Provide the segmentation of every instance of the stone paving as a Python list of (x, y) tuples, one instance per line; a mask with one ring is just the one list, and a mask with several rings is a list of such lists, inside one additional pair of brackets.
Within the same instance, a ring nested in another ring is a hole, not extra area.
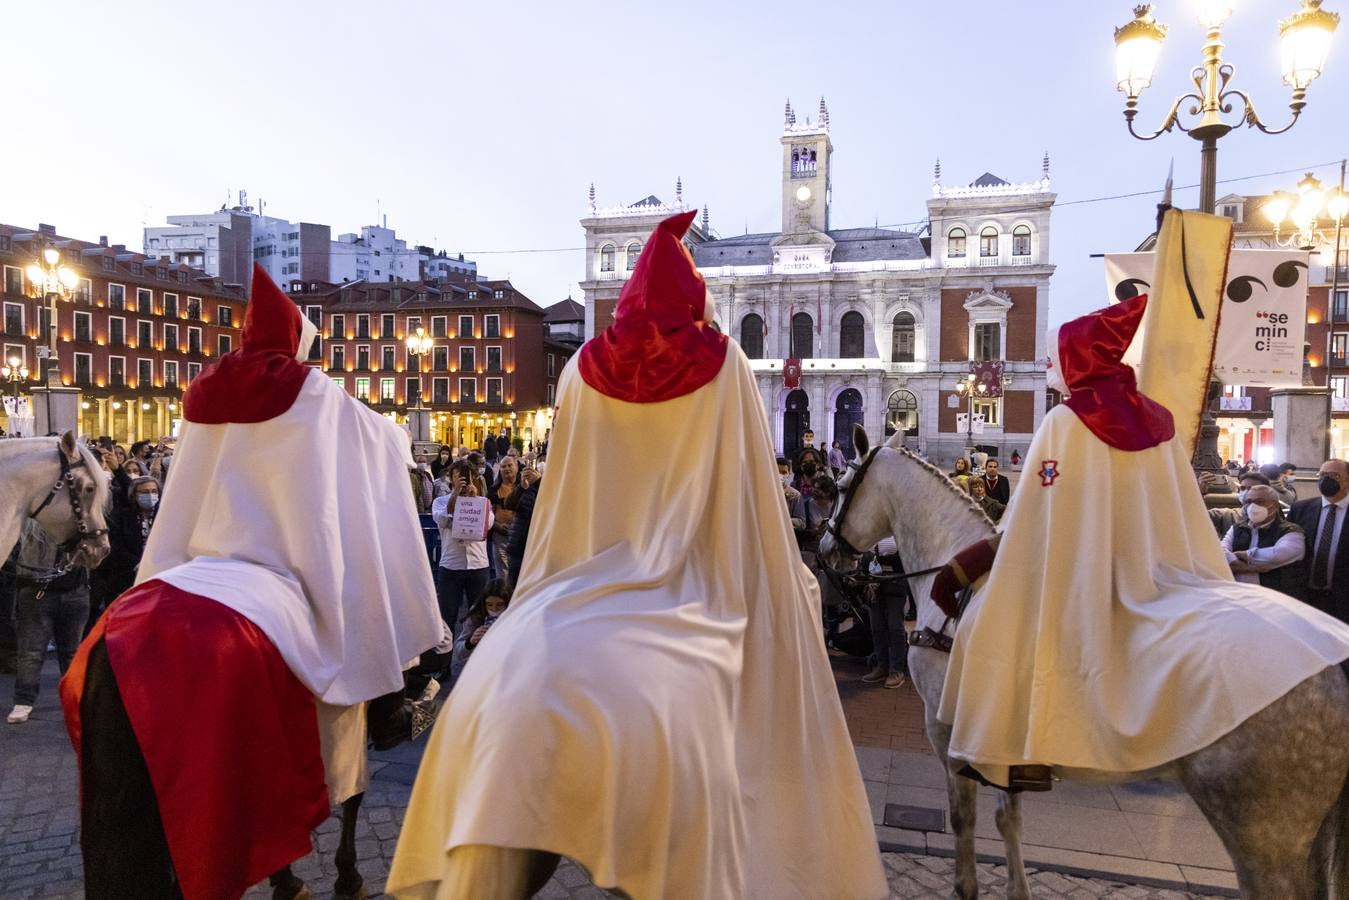
[[(82, 897), (82, 874), (78, 842), (77, 773), (57, 702), (55, 663), (49, 659), (44, 675), (42, 693), (31, 721), (21, 726), (0, 725), (0, 899), (9, 900)], [(425, 740), (372, 756), (372, 781), (356, 832), (359, 865), (372, 897), (383, 888)], [(886, 853), (884, 857), (893, 898), (949, 898), (953, 863), (946, 857), (908, 853)], [(1133, 900), (1176, 900), (1204, 895), (1038, 871), (1031, 877), (1034, 898), (1129, 898)], [(338, 820), (334, 816), (321, 825), (314, 837), (316, 851), (295, 864), (295, 872), (307, 882), (316, 900), (328, 900), (336, 873), (331, 857), (338, 838)], [(548, 900), (587, 900), (611, 896), (593, 886), (581, 868), (565, 862), (539, 897)], [(1004, 894), (1005, 868), (989, 863), (979, 864), (979, 883), (988, 897)], [(13, 676), (0, 676), (0, 704), (7, 713), (13, 685)], [(259, 885), (245, 895), (252, 900), (265, 900), (271, 891)]]

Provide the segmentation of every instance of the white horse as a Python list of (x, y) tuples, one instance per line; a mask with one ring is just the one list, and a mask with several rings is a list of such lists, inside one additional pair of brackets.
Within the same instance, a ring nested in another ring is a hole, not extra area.
[[(1331, 667), (1308, 679), (1212, 745), (1157, 769), (1125, 775), (1075, 772), (1070, 775), (1100, 782), (1166, 777), (1178, 779), (1213, 826), (1233, 860), (1242, 896), (1264, 900), (1310, 900), (1332, 896), (1349, 899), (1349, 683), (1342, 667)], [(908, 569), (916, 572), (947, 563), (959, 550), (994, 534), (994, 526), (970, 498), (937, 469), (906, 450), (894, 439), (869, 455), (867, 436), (857, 427), (854, 437), (858, 458), (840, 484), (846, 502), (835, 525), (839, 539), (827, 534), (821, 545), (821, 557), (838, 569), (852, 569), (858, 561), (851, 548), (867, 548), (891, 534)], [(936, 647), (912, 646), (908, 658), (911, 675), (925, 706), (925, 728), (933, 749), (946, 766), (952, 828), (956, 838), (955, 894), (963, 900), (977, 897), (974, 839), (977, 783), (958, 774), (965, 765), (948, 757), (951, 728), (936, 719), (950, 655)], [(1002, 793), (995, 818), (1006, 850), (1009, 898), (1030, 897), (1021, 848), (1021, 812), (1017, 795)], [(933, 575), (913, 579), (912, 589), (919, 605), (918, 626), (951, 637), (955, 627), (928, 597)]]
[(95, 455), (78, 441), (72, 431), (59, 438), (20, 438), (0, 441), (0, 560), (6, 558), (17, 541), (25, 518), (33, 517), (53, 541), (61, 544), (68, 554), (67, 561), (71, 566), (97, 567), (110, 550), (104, 516), (110, 497), (107, 477)]

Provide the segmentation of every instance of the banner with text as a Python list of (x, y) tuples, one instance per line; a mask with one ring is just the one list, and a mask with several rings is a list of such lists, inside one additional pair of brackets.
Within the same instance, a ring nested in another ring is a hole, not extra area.
[[(1237, 249), (1231, 252), (1214, 360), (1213, 376), (1226, 385), (1285, 387), (1301, 385), (1308, 281), (1308, 251)], [(1155, 268), (1153, 252), (1105, 254), (1105, 268), (1111, 304), (1148, 292)], [(1137, 361), (1137, 348), (1132, 346), (1125, 360)]]

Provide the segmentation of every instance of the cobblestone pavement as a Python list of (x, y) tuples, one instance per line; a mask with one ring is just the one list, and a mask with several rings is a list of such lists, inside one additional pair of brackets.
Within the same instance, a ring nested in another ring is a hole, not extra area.
[[(81, 861), (78, 843), (77, 774), (57, 702), (55, 664), (49, 659), (33, 720), (23, 726), (0, 725), (0, 898), (7, 900), (82, 897)], [(424, 741), (372, 756), (372, 778), (356, 833), (359, 866), (372, 896), (383, 888)], [(949, 898), (953, 862), (943, 858), (905, 854), (884, 854), (893, 898)], [(1042, 899), (1128, 898), (1132, 900), (1178, 900), (1199, 895), (1040, 872), (1031, 875), (1033, 896)], [(316, 851), (295, 864), (295, 872), (309, 884), (316, 900), (329, 900), (336, 872), (331, 858), (338, 839), (338, 820), (333, 816), (314, 834)], [(565, 862), (539, 897), (545, 900), (588, 900), (610, 896), (593, 886), (580, 867)], [(987, 896), (1002, 896), (1005, 884), (1004, 868), (981, 863), (978, 880)], [(0, 676), (0, 704), (7, 713), (13, 685), (13, 676)], [(268, 899), (270, 891), (259, 885), (245, 895), (252, 900)]]

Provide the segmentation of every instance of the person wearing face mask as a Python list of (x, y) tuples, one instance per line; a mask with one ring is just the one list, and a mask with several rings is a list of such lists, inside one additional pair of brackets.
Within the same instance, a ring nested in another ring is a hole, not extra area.
[(1223, 539), (1223, 546), (1234, 576), (1239, 581), (1259, 584), (1292, 596), (1297, 596), (1296, 569), (1291, 567), (1303, 559), (1306, 548), (1305, 535), (1301, 528), (1283, 517), (1277, 494), (1271, 486), (1255, 484), (1243, 490), (1242, 518), (1228, 530)]
[(820, 474), (827, 474), (823, 455), (816, 449), (807, 445), (798, 456), (796, 469), (797, 475), (792, 485), (806, 499), (813, 497), (815, 480)]
[(125, 502), (114, 505), (107, 518), (110, 550), (104, 562), (90, 572), (90, 615), (86, 633), (116, 597), (133, 586), (137, 569), (157, 513), (161, 487), (153, 477), (142, 476), (130, 480), (125, 490)]
[(1287, 518), (1305, 531), (1307, 548), (1298, 576), (1301, 598), (1311, 605), (1343, 621), (1349, 621), (1349, 548), (1344, 547), (1349, 531), (1343, 527), (1349, 507), (1349, 461), (1333, 459), (1323, 462), (1318, 471), (1316, 484), (1320, 496), (1297, 501), (1290, 510)]

